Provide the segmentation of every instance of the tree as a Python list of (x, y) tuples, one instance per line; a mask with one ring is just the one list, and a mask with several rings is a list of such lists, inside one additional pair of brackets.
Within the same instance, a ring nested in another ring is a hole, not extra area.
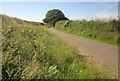
[(43, 19), (43, 22), (47, 23), (53, 26), (55, 26), (55, 24), (57, 21), (64, 20), (68, 20), (68, 18), (66, 18), (62, 11), (58, 9), (51, 9), (53, 10), (49, 10), (46, 15), (46, 18)]

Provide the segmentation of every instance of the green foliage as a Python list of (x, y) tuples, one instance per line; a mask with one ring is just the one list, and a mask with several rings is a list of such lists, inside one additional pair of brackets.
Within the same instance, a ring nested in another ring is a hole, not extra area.
[[(40, 25), (36, 25), (32, 23), (29, 23), (19, 24), (15, 22), (9, 21), (10, 22), (6, 22), (6, 19), (10, 20), (12, 18), (6, 17), (5, 18), (3, 22), (8, 24), (3, 24), (2, 48), (3, 59), (2, 66), (2, 76), (3, 80), (8, 79), (20, 79), (18, 80), (25, 79), (87, 79), (91, 78), (92, 79), (105, 78), (109, 78), (106, 74), (94, 67), (92, 64), (86, 63), (84, 59), (78, 57), (77, 52), (73, 47), (69, 46), (65, 43), (64, 42), (59, 40), (54, 36), (48, 33), (46, 28), (44, 26)], [(18, 21), (21, 22), (23, 21)]]
[[(88, 21), (84, 20), (74, 21), (70, 20), (68, 21), (60, 21), (56, 23), (56, 28), (62, 31), (72, 34), (77, 35), (83, 37), (85, 37), (96, 40), (108, 43), (115, 45), (119, 45), (120, 43), (118, 41), (119, 39), (118, 34), (119, 36), (118, 32), (120, 31), (120, 25), (119, 27), (120, 21), (116, 20), (105, 21), (97, 20), (90, 20)], [(66, 22), (70, 22), (66, 25), (68, 26), (65, 26)]]
[(51, 9), (53, 10), (49, 10), (46, 15), (46, 18), (43, 19), (44, 22), (49, 24), (53, 26), (55, 26), (55, 23), (58, 21), (63, 20), (67, 20), (67, 19), (61, 10), (57, 9)]

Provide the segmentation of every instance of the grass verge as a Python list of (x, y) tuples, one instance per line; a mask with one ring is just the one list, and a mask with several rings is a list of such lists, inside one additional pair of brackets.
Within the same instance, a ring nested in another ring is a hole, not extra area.
[(120, 34), (118, 33), (120, 28), (119, 27), (120, 21), (114, 20), (109, 21), (93, 20), (88, 21), (84, 20), (74, 21), (71, 20), (67, 21), (61, 21), (57, 22), (55, 27), (57, 27), (55, 28), (61, 31), (75, 35), (77, 35), (81, 37), (84, 37), (95, 40), (100, 41), (111, 44), (116, 45), (120, 45), (119, 40), (120, 40), (119, 38)]

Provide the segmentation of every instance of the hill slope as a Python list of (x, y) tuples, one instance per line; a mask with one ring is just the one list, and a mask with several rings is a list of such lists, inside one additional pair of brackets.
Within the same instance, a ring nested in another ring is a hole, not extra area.
[(58, 39), (54, 36), (48, 33), (47, 29), (42, 25), (39, 23), (29, 22), (21, 20), (22, 19), (13, 18), (6, 16), (2, 15), (2, 31), (3, 29), (2, 36), (2, 53), (3, 57), (2, 68), (2, 76), (3, 80), (8, 79), (59, 79), (91, 79), (110, 78), (110, 77), (101, 71), (96, 68), (91, 64), (87, 63), (83, 58), (79, 57), (77, 52), (73, 47), (69, 46), (61, 40)]

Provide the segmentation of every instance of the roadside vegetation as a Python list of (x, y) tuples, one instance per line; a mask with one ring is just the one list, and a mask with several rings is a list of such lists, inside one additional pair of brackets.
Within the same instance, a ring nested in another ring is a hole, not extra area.
[(120, 45), (119, 40), (120, 42), (120, 37), (118, 36), (120, 36), (118, 32), (120, 31), (120, 20), (107, 20), (109, 21), (97, 19), (95, 20), (88, 20), (90, 21), (84, 20), (73, 20), (75, 21), (71, 20), (63, 21), (58, 21), (55, 26), (58, 30), (66, 32), (72, 34), (77, 35), (81, 37), (85, 37), (87, 38), (96, 40), (104, 42), (115, 45)]
[(3, 80), (8, 79), (53, 79), (99, 79), (110, 78), (107, 74), (103, 72), (92, 64), (88, 63), (82, 58), (79, 56), (77, 52), (73, 47), (69, 46), (64, 42), (58, 39), (53, 35), (49, 34), (46, 27), (42, 24), (40, 23), (30, 22), (15, 18), (12, 18), (4, 15), (0, 15), (2, 16), (2, 54), (3, 56), (2, 61), (3, 59), (2, 66), (2, 76)]

